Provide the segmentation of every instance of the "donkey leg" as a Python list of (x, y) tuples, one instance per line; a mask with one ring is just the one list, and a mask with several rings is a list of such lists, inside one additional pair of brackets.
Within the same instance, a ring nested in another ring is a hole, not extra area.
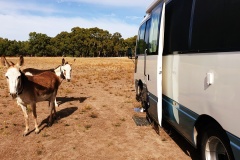
[(55, 104), (53, 108), (54, 113), (53, 114), (53, 118), (56, 118), (57, 114), (56, 116), (56, 109)]
[(52, 121), (53, 117), (53, 110), (55, 114), (55, 105), (54, 100), (51, 100), (50, 103), (50, 112), (48, 124), (49, 128), (52, 124), (53, 120)]
[(18, 105), (20, 105), (24, 115), (25, 123), (25, 130), (23, 134), (23, 136), (26, 136), (29, 130), (29, 123), (27, 111), (27, 107), (22, 104), (18, 103)]
[(35, 133), (38, 134), (39, 132), (39, 130), (37, 120), (36, 106), (36, 103), (35, 103), (31, 105), (32, 109), (32, 113), (34, 118), (35, 129)]
[(57, 102), (55, 97), (55, 107), (59, 107)]

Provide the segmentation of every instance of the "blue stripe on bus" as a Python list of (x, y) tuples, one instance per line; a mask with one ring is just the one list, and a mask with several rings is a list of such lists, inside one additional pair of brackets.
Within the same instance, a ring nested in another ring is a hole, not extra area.
[(234, 155), (234, 157), (240, 157), (240, 138), (237, 137), (228, 132), (227, 133), (227, 134), (230, 140), (230, 144)]
[(149, 92), (149, 98), (150, 98), (156, 103), (158, 103), (158, 98)]
[(177, 109), (188, 117), (195, 121), (196, 121), (196, 120), (198, 116), (199, 115), (195, 113), (187, 108), (175, 101), (164, 95), (163, 96), (163, 100), (171, 106), (173, 106), (173, 102), (176, 102), (176, 104), (180, 107), (174, 107)]
[[(184, 107), (185, 109), (187, 108), (179, 104), (178, 105), (182, 107), (176, 107), (176, 109), (177, 109), (184, 114), (193, 120), (196, 121), (196, 118), (195, 118), (188, 113), (187, 112), (187, 111), (184, 111)], [(172, 103), (168, 101), (165, 99), (162, 100), (164, 101), (170, 105), (172, 106)], [(173, 102), (173, 101), (172, 100), (172, 102)], [(188, 111), (188, 112), (189, 112), (190, 111)]]
[[(190, 118), (194, 121), (196, 121), (196, 118), (195, 118), (185, 111), (184, 110), (185, 107), (181, 106), (182, 109), (179, 109), (180, 113), (181, 112)], [(191, 114), (193, 114), (192, 112)]]
[[(193, 138), (193, 130), (195, 122), (197, 119), (199, 115), (192, 111), (188, 109), (182, 105), (168, 97), (164, 95), (163, 96), (163, 117), (175, 127), (173, 128), (175, 128), (180, 131), (181, 134), (186, 137), (187, 140), (195, 146)], [(234, 157), (240, 157), (240, 138), (237, 137), (230, 133), (226, 131), (227, 134), (229, 138), (231, 147), (234, 155)], [(176, 118), (173, 112), (173, 108), (177, 109), (178, 113), (179, 122), (174, 118)]]
[(187, 140), (195, 146), (194, 142), (194, 138), (193, 133), (195, 121), (197, 120), (198, 114), (195, 113), (177, 102), (168, 97), (164, 95), (162, 95), (163, 109), (163, 118), (172, 124), (182, 135), (186, 137)]

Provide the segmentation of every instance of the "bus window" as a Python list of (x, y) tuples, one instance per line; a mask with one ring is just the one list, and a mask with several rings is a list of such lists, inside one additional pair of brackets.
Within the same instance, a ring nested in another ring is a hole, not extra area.
[[(149, 36), (151, 25), (150, 27), (151, 23), (150, 25), (150, 21), (149, 19), (146, 23), (145, 37), (144, 39), (145, 43), (146, 44), (145, 49), (148, 49), (149, 43)], [(149, 51), (150, 50), (147, 50), (147, 55)]]
[(152, 12), (151, 19), (151, 25), (149, 37), (149, 53), (147, 54), (153, 55), (157, 55), (158, 53), (158, 39), (159, 33), (160, 19), (161, 15), (162, 5), (159, 5), (159, 6), (155, 8)]
[[(192, 50), (203, 51), (213, 51), (211, 52), (220, 51), (227, 51), (240, 50), (239, 40), (240, 34), (239, 30), (240, 26), (239, 16), (240, 12), (239, 8), (240, 2), (239, 0), (234, 0), (230, 1), (226, 0), (210, 0), (212, 1), (204, 0), (196, 0), (193, 22), (192, 36), (191, 47)], [(207, 3), (207, 8), (206, 6)]]
[(145, 47), (146, 45), (144, 40), (145, 30), (146, 23), (143, 23), (140, 28), (139, 30), (137, 44), (136, 54), (139, 55), (140, 54), (144, 54)]
[(175, 51), (179, 52), (184, 52), (189, 50), (189, 37), (190, 21), (192, 6), (192, 0), (175, 0), (175, 1), (168, 2), (170, 3), (166, 6), (165, 17), (165, 24), (164, 45), (164, 50), (163, 55), (171, 54)]
[[(225, 3), (221, 0), (213, 0), (209, 1), (205, 0), (197, 0), (195, 6), (193, 22), (192, 37), (191, 48), (192, 50), (203, 51), (212, 51), (216, 50), (223, 49), (224, 45), (224, 26), (229, 24), (224, 24), (224, 18), (218, 18), (220, 17), (224, 17), (225, 11), (224, 13), (224, 9)], [(207, 3), (207, 8), (206, 6)]]

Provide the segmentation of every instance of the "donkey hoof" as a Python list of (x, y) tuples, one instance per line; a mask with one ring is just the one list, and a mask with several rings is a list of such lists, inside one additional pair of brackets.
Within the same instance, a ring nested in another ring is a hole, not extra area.
[(35, 129), (35, 134), (38, 134), (39, 133), (39, 129)]
[(24, 131), (23, 136), (23, 137), (27, 136), (28, 132), (29, 131)]
[(51, 125), (53, 124), (49, 122), (47, 125), (49, 127), (53, 126)]

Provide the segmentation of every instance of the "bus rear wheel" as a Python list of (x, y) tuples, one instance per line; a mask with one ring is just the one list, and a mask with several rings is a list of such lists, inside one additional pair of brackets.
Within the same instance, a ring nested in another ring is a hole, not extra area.
[(231, 148), (228, 140), (225, 135), (226, 135), (223, 130), (216, 127), (210, 126), (204, 131), (201, 143), (201, 152), (202, 160), (234, 160)]
[(138, 84), (136, 87), (136, 100), (138, 101), (142, 101), (142, 93), (143, 87), (142, 86)]

